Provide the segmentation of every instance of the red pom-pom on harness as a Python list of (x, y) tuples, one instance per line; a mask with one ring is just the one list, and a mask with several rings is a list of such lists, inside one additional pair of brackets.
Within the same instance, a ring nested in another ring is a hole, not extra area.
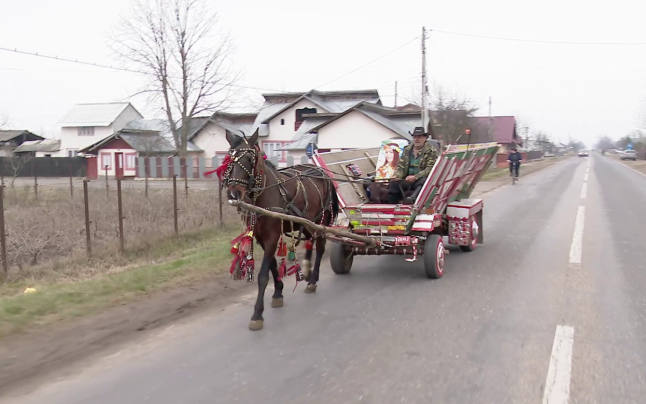
[(222, 163), (219, 167), (214, 170), (204, 173), (204, 176), (207, 177), (211, 176), (215, 172), (221, 182), (223, 180), (223, 176), (229, 165), (232, 161), (231, 157), (227, 154), (224, 159)]

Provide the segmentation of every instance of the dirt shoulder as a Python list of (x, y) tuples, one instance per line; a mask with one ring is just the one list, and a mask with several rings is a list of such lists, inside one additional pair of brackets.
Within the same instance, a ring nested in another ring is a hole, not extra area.
[(622, 160), (617, 156), (613, 156), (609, 158), (613, 158), (615, 159), (619, 162), (629, 167), (634, 169), (639, 172), (646, 175), (646, 160), (638, 160), (634, 161), (630, 160)]
[[(236, 230), (226, 231), (221, 230), (187, 238), (167, 241), (173, 246), (160, 246), (165, 253), (163, 259), (142, 257), (134, 264), (113, 268), (105, 274), (87, 279), (62, 282), (58, 279), (24, 280), (0, 287), (0, 391), (5, 391), (10, 385), (14, 388), (25, 382), (35, 383), (55, 370), (72, 365), (77, 361), (124, 343), (142, 332), (166, 325), (202, 311), (217, 309), (254, 290), (255, 284), (231, 281), (227, 270), (230, 264), (229, 242)], [(506, 169), (491, 169), (474, 190), (473, 197), (479, 197), (509, 183)], [(523, 165), (522, 176), (538, 171), (565, 159), (555, 158)], [(36, 289), (35, 293), (23, 294), (27, 286)], [(148, 251), (150, 257), (159, 256), (158, 251)]]

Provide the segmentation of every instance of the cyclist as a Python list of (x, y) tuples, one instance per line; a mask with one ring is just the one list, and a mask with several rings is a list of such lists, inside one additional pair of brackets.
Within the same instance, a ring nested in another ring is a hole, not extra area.
[(516, 179), (518, 179), (519, 173), (519, 169), (522, 159), (522, 155), (515, 149), (517, 148), (512, 148), (508, 156), (507, 161), (509, 162), (510, 176), (512, 176), (515, 174)]

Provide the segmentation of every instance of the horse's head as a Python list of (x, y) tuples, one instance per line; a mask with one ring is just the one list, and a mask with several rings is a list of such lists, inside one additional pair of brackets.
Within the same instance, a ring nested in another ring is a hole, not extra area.
[(257, 146), (258, 132), (257, 129), (253, 136), (247, 140), (246, 136), (244, 139), (234, 135), (230, 132), (226, 130), (226, 139), (230, 145), (229, 154), (231, 160), (228, 168), (225, 174), (225, 182), (228, 192), (235, 199), (242, 200), (250, 188), (254, 187), (256, 178), (259, 174), (259, 161), (263, 161), (259, 147)]

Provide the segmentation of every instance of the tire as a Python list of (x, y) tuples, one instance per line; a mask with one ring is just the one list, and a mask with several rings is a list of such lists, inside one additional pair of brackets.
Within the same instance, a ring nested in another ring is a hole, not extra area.
[(445, 255), (444, 250), (444, 245), (442, 237), (436, 234), (432, 234), (426, 239), (424, 249), (424, 268), (427, 277), (431, 279), (438, 279), (442, 277), (444, 272), (444, 259)]
[(340, 275), (344, 275), (349, 273), (351, 269), (354, 255), (350, 249), (342, 244), (338, 243), (332, 243), (330, 251), (330, 262), (332, 269), (334, 273)]
[(470, 244), (465, 246), (460, 246), (460, 249), (464, 252), (470, 252), (476, 249), (479, 228), (477, 224), (476, 220), (474, 216), (473, 217), (472, 215), (471, 220), (471, 221)]

